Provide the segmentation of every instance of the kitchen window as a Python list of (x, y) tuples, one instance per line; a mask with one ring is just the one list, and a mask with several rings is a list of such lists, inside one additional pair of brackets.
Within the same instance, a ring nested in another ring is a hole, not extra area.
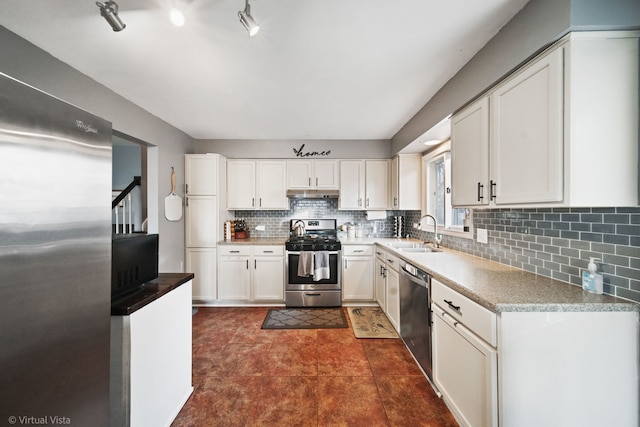
[[(472, 219), (472, 210), (451, 207), (451, 157), (450, 150), (451, 144), (450, 139), (423, 156), (423, 175), (425, 194), (422, 212), (433, 215), (437, 220), (439, 233), (469, 238), (473, 238)], [(432, 220), (423, 218), (422, 227), (424, 231), (434, 232)]]

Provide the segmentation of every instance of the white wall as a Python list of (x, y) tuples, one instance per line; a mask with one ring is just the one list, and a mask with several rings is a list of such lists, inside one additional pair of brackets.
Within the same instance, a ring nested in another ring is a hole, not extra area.
[(101, 117), (113, 123), (113, 129), (157, 147), (157, 156), (149, 156), (157, 164), (149, 165), (149, 183), (158, 183), (148, 187), (150, 204), (154, 199), (157, 207), (149, 206), (149, 215), (155, 214), (157, 218), (150, 218), (150, 224), (157, 224), (156, 232), (160, 234), (160, 247), (159, 268), (161, 272), (180, 272), (183, 265), (184, 253), (184, 221), (170, 222), (163, 217), (164, 198), (171, 191), (170, 178), (171, 165), (175, 167), (178, 180), (178, 188), (182, 193), (184, 172), (184, 153), (193, 153), (194, 143), (192, 138), (142, 109), (109, 89), (93, 80), (6, 29), (0, 25), (0, 71), (6, 74)]

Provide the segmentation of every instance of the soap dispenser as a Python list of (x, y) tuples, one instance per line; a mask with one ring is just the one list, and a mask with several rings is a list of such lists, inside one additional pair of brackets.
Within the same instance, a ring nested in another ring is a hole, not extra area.
[(603, 294), (603, 274), (599, 271), (598, 264), (595, 262), (601, 259), (594, 257), (590, 257), (590, 259), (587, 270), (583, 272), (582, 279), (582, 286), (584, 290), (594, 293), (599, 294)]

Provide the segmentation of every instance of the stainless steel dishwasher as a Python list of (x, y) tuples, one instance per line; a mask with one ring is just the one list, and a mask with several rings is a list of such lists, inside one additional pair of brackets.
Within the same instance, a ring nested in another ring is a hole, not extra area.
[(430, 276), (425, 272), (410, 264), (402, 261), (400, 272), (400, 335), (405, 344), (422, 369), (436, 391), (438, 390), (433, 383), (432, 366), (431, 323), (431, 307)]

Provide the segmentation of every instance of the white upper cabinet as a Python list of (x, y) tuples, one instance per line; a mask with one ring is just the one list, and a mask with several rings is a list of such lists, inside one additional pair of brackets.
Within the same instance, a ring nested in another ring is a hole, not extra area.
[(289, 204), (286, 195), (286, 162), (282, 160), (271, 160), (267, 161), (257, 161), (257, 207), (258, 209), (285, 210), (289, 208)]
[(356, 210), (364, 208), (365, 190), (365, 166), (364, 161), (356, 160), (342, 160), (340, 163), (340, 187), (339, 208), (342, 209)]
[(256, 170), (255, 161), (251, 160), (227, 160), (227, 209), (255, 209), (256, 205), (255, 195), (256, 193)]
[(497, 205), (537, 202), (561, 202), (563, 198), (563, 49), (558, 49), (546, 55), (497, 87), (490, 95), (490, 139), (491, 143), (490, 156), (490, 193)]
[(339, 189), (339, 164), (337, 160), (287, 160), (287, 187), (290, 189)]
[(488, 97), (482, 97), (451, 118), (451, 155), (453, 164), (451, 177), (452, 181), (452, 205), (464, 205), (471, 206), (489, 204), (489, 192), (488, 188), (489, 180), (489, 104)]
[(421, 154), (400, 154), (391, 159), (390, 176), (390, 195), (389, 208), (396, 210), (421, 210)]
[(185, 155), (185, 193), (188, 195), (217, 195), (217, 187), (219, 179), (218, 174), (218, 155), (211, 155), (204, 154), (200, 155)]
[(389, 191), (390, 181), (389, 176), (390, 164), (390, 160), (366, 160), (365, 177), (365, 204), (364, 208), (368, 210), (379, 209), (387, 209), (389, 206)]
[(255, 209), (284, 210), (288, 209), (288, 200), (286, 196), (286, 161), (282, 160), (227, 160), (227, 208), (233, 210), (251, 210)]
[(389, 199), (389, 160), (342, 160), (340, 163), (340, 190), (339, 209), (347, 210), (363, 210), (388, 209)]
[(638, 206), (638, 62), (640, 32), (634, 31), (588, 32), (571, 33), (492, 89), (488, 93), (452, 117), (452, 202), (454, 206), (498, 206), (503, 207), (534, 206), (549, 207)]

